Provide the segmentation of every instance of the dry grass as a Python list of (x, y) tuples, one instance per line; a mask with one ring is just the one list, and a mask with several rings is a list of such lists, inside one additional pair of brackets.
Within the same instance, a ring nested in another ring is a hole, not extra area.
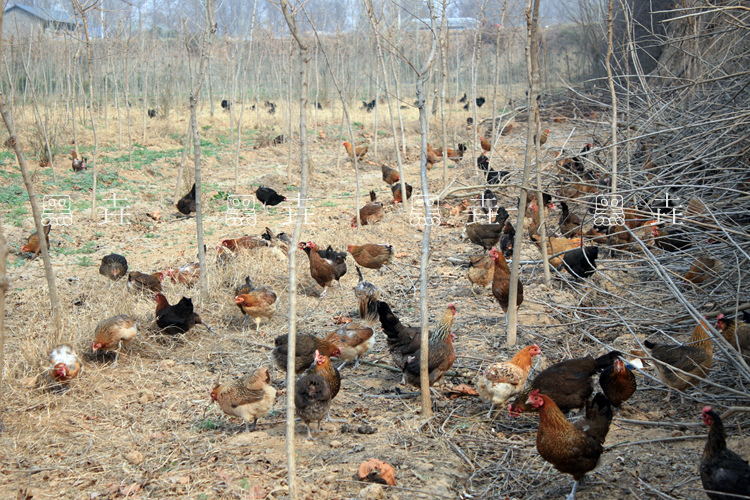
[[(288, 296), (287, 259), (274, 251), (262, 250), (241, 257), (225, 268), (215, 266), (213, 246), (226, 237), (260, 233), (263, 227), (290, 232), (287, 215), (279, 208), (260, 215), (256, 228), (227, 228), (216, 191), (232, 192), (235, 146), (219, 140), (230, 135), (226, 112), (209, 117), (205, 108), (200, 118), (202, 138), (216, 145), (204, 163), (206, 241), (209, 246), (209, 301), (202, 301), (198, 289), (165, 283), (165, 294), (175, 303), (182, 295), (192, 297), (197, 311), (217, 336), (199, 326), (184, 336), (167, 338), (155, 332), (153, 299), (128, 294), (123, 283), (112, 284), (98, 273), (99, 258), (112, 251), (126, 255), (132, 269), (150, 273), (194, 260), (197, 251), (194, 220), (176, 218), (171, 194), (180, 155), (157, 159), (141, 170), (102, 162), (105, 171), (115, 169), (124, 184), (110, 189), (127, 192), (131, 201), (132, 226), (97, 226), (83, 211), (72, 227), (54, 229), (51, 235), (56, 280), (63, 303), (63, 339), (82, 353), (89, 351), (95, 325), (103, 318), (122, 313), (138, 318), (139, 336), (112, 367), (113, 358), (84, 357), (84, 372), (66, 393), (28, 387), (26, 379), (39, 373), (54, 343), (41, 262), (36, 260), (17, 277), (8, 296), (4, 430), (0, 436), (0, 491), (10, 499), (18, 486), (29, 487), (35, 497), (98, 498), (285, 498), (284, 393), (279, 394), (274, 414), (259, 422), (259, 431), (245, 435), (241, 425), (210, 404), (209, 390), (217, 380), (245, 373), (260, 365), (273, 366), (268, 356), (275, 336), (286, 332)], [(485, 419), (487, 406), (475, 399), (435, 400), (436, 417), (424, 423), (416, 399), (401, 399), (394, 392), (399, 376), (365, 364), (356, 370), (345, 368), (342, 392), (333, 403), (333, 417), (378, 428), (374, 435), (342, 433), (338, 424), (324, 423), (321, 435), (313, 444), (298, 436), (297, 449), (304, 498), (339, 499), (355, 497), (363, 486), (350, 481), (360, 462), (373, 456), (394, 465), (399, 487), (389, 498), (552, 498), (567, 494), (570, 481), (539, 458), (534, 447), (535, 419), (510, 420), (501, 414)], [(578, 495), (578, 499), (643, 497), (702, 498), (696, 473), (704, 429), (695, 425), (706, 392), (695, 392), (686, 405), (662, 405), (662, 384), (640, 376), (641, 389), (616, 419), (607, 444), (615, 445)], [(616, 309), (617, 297), (633, 300), (637, 289), (649, 292), (641, 298), (645, 308), (661, 302), (657, 283), (639, 255), (606, 257), (589, 285), (558, 278), (548, 287), (543, 284), (538, 263), (521, 266), (527, 299), (520, 311), (519, 346), (534, 342), (543, 348), (543, 364), (615, 347), (624, 350), (637, 347), (635, 336), (605, 313), (597, 320), (590, 307)], [(302, 238), (343, 250), (348, 243), (389, 242), (407, 255), (396, 260), (417, 281), (421, 231), (408, 223), (408, 211), (390, 210), (384, 221), (356, 232), (348, 226), (354, 211), (354, 171), (339, 144), (339, 111), (323, 110), (318, 117), (327, 140), (311, 133), (313, 224), (305, 227)], [(518, 348), (494, 347), (504, 336), (502, 313), (489, 292), (473, 297), (464, 270), (447, 259), (479, 251), (458, 239), (464, 215), (433, 229), (429, 300), (433, 323), (450, 301), (457, 305), (455, 375), (446, 384), (469, 383), (486, 363), (509, 358)], [(299, 331), (322, 334), (332, 328), (333, 316), (356, 309), (352, 289), (357, 281), (352, 259), (340, 291), (335, 285), (321, 302), (303, 253), (299, 252)], [(287, 146), (254, 150), (248, 142), (241, 150), (239, 195), (254, 192), (253, 184), (268, 183), (289, 196), (298, 182), (297, 144), (293, 144), (292, 179), (286, 177)], [(231, 298), (235, 286), (248, 274), (254, 283), (272, 286), (281, 300), (275, 317), (257, 333), (253, 324), (246, 325)], [(402, 275), (364, 271), (405, 322), (417, 323), (418, 298)], [(147, 120), (148, 151), (170, 151), (183, 145), (170, 134), (184, 134), (185, 116), (176, 113), (169, 123)], [(494, 169), (512, 170), (514, 183), (519, 180), (526, 124), (520, 124), (495, 152)], [(364, 164), (361, 174), (362, 202), (372, 187), (385, 202), (392, 198), (378, 167)], [(471, 159), (448, 171), (458, 186), (477, 183)], [(555, 124), (547, 147), (559, 149), (572, 128)], [(10, 242), (20, 243), (32, 225), (28, 217), (20, 228), (4, 225)], [(458, 142), (470, 139), (463, 110), (451, 124)], [(352, 118), (365, 124), (356, 141), (366, 142), (373, 115), (355, 109)], [(749, 447), (730, 421), (730, 446), (747, 457)], [(376, 347), (366, 360), (388, 363), (384, 338), (378, 331)], [(81, 265), (81, 255), (67, 252), (94, 241), (90, 264)], [(414, 154), (406, 165), (406, 179), (417, 187), (418, 160)], [(281, 133), (282, 111), (271, 117), (261, 115), (261, 124)], [(514, 206), (517, 188), (497, 189), (502, 205)], [(442, 189), (441, 164), (429, 174), (431, 193)], [(106, 145), (117, 141), (117, 130), (112, 119), (100, 139)], [(684, 436), (698, 438), (627, 446), (621, 443)], [(577, 147), (591, 140), (591, 132), (578, 128), (571, 141)], [(42, 194), (55, 191), (41, 171), (36, 185)], [(539, 259), (536, 248), (525, 244), (522, 261)], [(732, 379), (730, 367), (720, 362), (717, 380)], [(388, 132), (381, 136), (382, 158), (392, 145)], [(157, 223), (144, 214), (159, 209), (163, 219)], [(677, 310), (675, 304), (666, 304), (665, 320)], [(71, 198), (84, 199), (89, 195), (71, 189)], [(68, 167), (59, 177), (76, 179)], [(104, 152), (104, 158), (118, 157), (124, 152)], [(408, 123), (415, 119), (415, 111), (406, 109)], [(273, 368), (272, 379), (282, 381), (282, 374)], [(139, 120), (133, 134), (140, 141)], [(11, 267), (22, 258), (11, 256)], [(651, 426), (654, 421), (674, 426)]]

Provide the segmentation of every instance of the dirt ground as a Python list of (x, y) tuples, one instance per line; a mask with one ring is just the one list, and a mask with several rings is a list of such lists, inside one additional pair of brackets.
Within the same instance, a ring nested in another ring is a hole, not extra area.
[[(263, 249), (237, 259), (226, 269), (215, 266), (215, 247), (223, 238), (262, 232), (264, 227), (292, 233), (288, 212), (282, 206), (258, 213), (256, 227), (228, 227), (225, 222), (226, 203), (221, 193), (251, 195), (259, 184), (272, 187), (291, 198), (299, 192), (299, 148), (292, 152), (292, 176), (287, 179), (288, 146), (251, 149), (255, 132), (247, 132), (240, 156), (238, 189), (234, 190), (234, 147), (225, 113), (210, 117), (205, 112), (200, 119), (206, 156), (203, 166), (205, 241), (208, 247), (208, 300), (201, 299), (200, 289), (164, 282), (165, 293), (172, 304), (184, 295), (193, 298), (196, 310), (216, 335), (199, 326), (181, 338), (166, 338), (155, 331), (153, 298), (130, 294), (122, 281), (113, 284), (97, 272), (101, 257), (114, 251), (127, 257), (131, 270), (154, 272), (196, 260), (196, 219), (179, 217), (174, 207), (175, 179), (181, 156), (185, 117), (150, 121), (145, 144), (140, 139), (132, 169), (126, 151), (117, 149), (117, 128), (111, 123), (103, 134), (99, 186), (102, 204), (115, 193), (128, 199), (129, 225), (101, 224), (102, 216), (90, 217), (90, 172), (73, 174), (65, 157), (57, 157), (57, 184), (48, 170), (34, 169), (36, 195), (69, 194), (75, 211), (73, 225), (54, 227), (50, 236), (55, 281), (62, 306), (63, 332), (56, 339), (41, 258), (31, 262), (19, 252), (33, 226), (30, 204), (2, 206), (3, 230), (10, 244), (9, 271), (14, 278), (6, 299), (4, 398), (0, 439), (0, 493), (13, 499), (21, 487), (36, 499), (150, 498), (239, 499), (287, 499), (283, 377), (269, 357), (274, 337), (288, 331), (288, 258), (277, 251)], [(565, 497), (573, 481), (539, 458), (535, 447), (536, 415), (512, 419), (500, 410), (487, 419), (488, 405), (475, 397), (448, 398), (448, 388), (473, 383), (478, 370), (492, 362), (509, 359), (522, 346), (537, 342), (544, 353), (534, 371), (568, 357), (636, 347), (628, 330), (591, 323), (587, 336), (564, 308), (587, 300), (595, 307), (609, 307), (617, 300), (587, 293), (586, 284), (557, 279), (546, 287), (538, 263), (521, 266), (526, 298), (520, 310), (518, 346), (506, 347), (503, 314), (489, 289), (473, 294), (460, 261), (482, 249), (460, 238), (466, 217), (463, 213), (432, 228), (428, 304), (433, 326), (449, 303), (456, 304), (456, 375), (445, 379), (431, 419), (421, 417), (418, 399), (401, 396), (400, 374), (370, 365), (344, 367), (342, 390), (332, 404), (332, 418), (347, 420), (347, 430), (366, 424), (376, 429), (374, 435), (342, 431), (342, 424), (325, 422), (313, 441), (306, 440), (304, 425), (296, 424), (296, 452), (303, 499), (452, 498), (540, 499)], [(698, 418), (704, 404), (699, 396), (664, 404), (665, 387), (647, 376), (639, 376), (639, 390), (614, 419), (601, 462), (578, 492), (578, 500), (606, 498), (703, 498), (697, 468), (707, 431)], [(390, 208), (384, 221), (357, 231), (349, 227), (354, 211), (355, 171), (342, 150), (338, 121), (324, 119), (310, 136), (312, 214), (301, 238), (343, 251), (349, 243), (392, 243), (398, 255), (391, 272), (365, 271), (365, 278), (375, 284), (403, 322), (418, 324), (419, 301), (409, 282), (418, 280), (422, 227), (409, 224), (410, 203), (405, 210)], [(256, 432), (244, 433), (244, 423), (224, 415), (208, 394), (216, 382), (238, 376), (267, 365), (280, 392), (271, 415), (260, 420)], [(353, 288), (358, 279), (351, 258), (347, 275), (320, 300), (304, 253), (298, 252), (298, 331), (325, 335), (339, 313), (357, 314)], [(95, 324), (116, 314), (129, 314), (138, 319), (139, 337), (118, 359), (90, 356)], [(232, 299), (234, 289), (249, 274), (254, 284), (271, 285), (280, 297), (277, 312), (268, 325), (246, 325)], [(45, 370), (49, 351), (60, 341), (73, 345), (85, 363), (82, 373), (66, 392), (37, 387), (35, 377)], [(360, 174), (362, 204), (370, 188), (385, 202), (392, 199), (378, 167), (382, 159), (395, 167), (391, 132), (383, 132), (376, 156), (373, 145)], [(525, 123), (519, 123), (511, 136), (500, 141), (492, 167), (512, 171), (517, 182), (523, 165)], [(378, 458), (396, 467), (397, 488), (373, 487), (354, 481), (358, 465), (367, 458)], [(627, 262), (606, 256), (593, 280), (616, 291), (628, 286)], [(418, 187), (417, 114), (408, 109), (405, 121), (410, 152), (404, 165), (406, 182)], [(454, 186), (477, 184), (471, 157), (447, 170)], [(6, 194), (22, 184), (14, 159), (5, 153), (1, 186)], [(743, 426), (728, 422), (730, 447), (747, 458), (750, 452)], [(545, 151), (562, 146), (573, 127), (544, 121), (552, 130)], [(379, 327), (375, 347), (363, 359), (383, 365), (391, 362)], [(514, 219), (518, 189), (504, 188), (494, 190)], [(359, 110), (353, 118), (368, 125), (357, 130), (358, 142), (372, 142), (371, 116)], [(428, 174), (431, 194), (443, 188), (442, 163)], [(579, 125), (569, 143), (575, 150), (590, 140), (591, 133)], [(522, 261), (539, 259), (537, 248), (525, 243)], [(79, 146), (90, 158), (93, 147), (85, 130)], [(469, 140), (471, 131), (456, 125), (458, 142)], [(158, 222), (147, 214), (159, 211)], [(653, 377), (653, 365), (643, 371)]]

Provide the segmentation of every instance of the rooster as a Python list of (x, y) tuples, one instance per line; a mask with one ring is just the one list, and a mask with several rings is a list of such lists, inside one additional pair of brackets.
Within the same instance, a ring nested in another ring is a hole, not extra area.
[(116, 354), (115, 365), (119, 356), (119, 350), (122, 345), (128, 344), (137, 336), (137, 325), (134, 319), (126, 315), (118, 315), (101, 321), (96, 327), (94, 338), (92, 345), (92, 350), (95, 354), (98, 350), (104, 351), (117, 350)]
[(480, 398), (492, 404), (486, 418), (489, 418), (496, 404), (501, 405), (522, 391), (526, 383), (531, 367), (532, 357), (542, 353), (537, 344), (522, 348), (510, 361), (491, 364), (478, 378), (476, 385)]
[(72, 171), (77, 172), (85, 171), (87, 168), (87, 158), (83, 157), (79, 158), (75, 150), (76, 149), (71, 149), (70, 152), (72, 159)]
[(345, 363), (356, 359), (355, 368), (359, 365), (359, 360), (361, 356), (371, 349), (374, 344), (374, 329), (377, 318), (377, 314), (378, 300), (368, 295), (362, 295), (359, 299), (359, 313), (362, 321), (351, 322), (344, 324), (337, 330), (324, 337), (339, 348), (340, 352), (338, 358)]
[(113, 281), (115, 281), (125, 276), (128, 270), (128, 265), (125, 257), (121, 255), (112, 253), (114, 254), (109, 254), (103, 257), (99, 270), (99, 273)]
[[(429, 383), (430, 387), (441, 380), (445, 374), (452, 366), (455, 360), (455, 351), (453, 345), (453, 335), (451, 331), (456, 311), (454, 304), (449, 304), (445, 313), (429, 339), (428, 361)], [(417, 349), (413, 355), (407, 357), (403, 370), (406, 382), (413, 386), (420, 387), (420, 365), (421, 349)]]
[(603, 451), (603, 445), (611, 423), (613, 415), (611, 404), (604, 394), (597, 394), (586, 406), (586, 417), (572, 424), (568, 421), (552, 399), (535, 389), (528, 397), (527, 403), (538, 410), (539, 416), (539, 428), (537, 434), (536, 444), (539, 454), (559, 471), (573, 476), (574, 485), (566, 500), (573, 500), (579, 482), (585, 474), (595, 468)]
[[(494, 262), (494, 272), (492, 284), (492, 291), (493, 295), (501, 306), (505, 316), (506, 328), (508, 323), (508, 317), (510, 290), (510, 270), (503, 254), (499, 252), (494, 247), (490, 252), (490, 257)], [(517, 288), (516, 307), (520, 307), (523, 301), (523, 286), (519, 278), (517, 284)]]
[(732, 500), (746, 497), (750, 492), (750, 467), (747, 461), (743, 459), (736, 453), (728, 449), (726, 445), (726, 433), (721, 418), (710, 406), (705, 406), (702, 411), (701, 417), (705, 425), (709, 426), (709, 433), (700, 462), (699, 469), (702, 484), (707, 496), (712, 500)]
[[(271, 380), (268, 368), (262, 367), (240, 379), (227, 384), (216, 385), (211, 391), (211, 399), (217, 402), (224, 413), (241, 418), (245, 421), (245, 432), (255, 431), (258, 418), (268, 415), (273, 406), (277, 391), (271, 384)], [(250, 429), (248, 425), (251, 419), (253, 423)]]
[(180, 213), (186, 215), (190, 215), (191, 213), (196, 211), (196, 187), (195, 182), (190, 191), (177, 202), (176, 207)]
[(352, 160), (354, 160), (355, 153), (358, 160), (363, 160), (367, 153), (369, 145), (365, 145), (354, 148), (351, 143), (347, 142), (343, 142), (343, 145), (347, 153)]
[(155, 294), (156, 304), (156, 322), (163, 333), (174, 335), (188, 332), (194, 325), (202, 323), (200, 316), (194, 312), (193, 307), (192, 299), (184, 297), (175, 305), (170, 305), (166, 297), (160, 293)]
[(49, 359), (50, 362), (49, 375), (56, 384), (67, 386), (75, 378), (79, 375), (82, 366), (78, 357), (73, 348), (66, 344), (62, 344), (54, 348), (50, 354)]
[[(21, 252), (27, 252), (31, 253), (35, 255), (39, 253), (41, 249), (39, 237), (37, 231), (34, 231), (27, 239), (27, 243), (21, 247)], [(48, 225), (43, 225), (43, 231), (45, 238), (47, 249), (50, 249), (49, 242), (49, 235), (51, 228), (51, 224), (46, 224)]]
[(358, 284), (354, 288), (355, 297), (359, 300), (364, 297), (368, 297), (375, 300), (379, 300), (379, 291), (377, 287), (370, 282), (364, 280), (360, 268), (357, 266), (355, 266), (358, 276)]

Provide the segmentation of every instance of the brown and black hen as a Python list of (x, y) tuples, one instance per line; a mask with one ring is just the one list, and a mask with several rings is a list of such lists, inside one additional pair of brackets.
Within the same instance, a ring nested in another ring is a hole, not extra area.
[[(445, 374), (452, 366), (456, 358), (453, 343), (453, 334), (451, 330), (456, 312), (454, 304), (449, 304), (444, 315), (431, 335), (429, 340), (428, 361), (429, 382), (430, 386), (441, 380)], [(405, 365), (403, 369), (406, 382), (420, 388), (420, 363), (421, 349), (417, 349), (414, 354), (407, 357)]]
[(175, 335), (188, 332), (196, 324), (202, 323), (200, 316), (194, 312), (193, 307), (192, 299), (184, 297), (175, 305), (170, 305), (166, 297), (162, 293), (157, 293), (155, 297), (156, 303), (156, 322), (163, 333)]
[[(296, 337), (295, 360), (295, 372), (298, 374), (303, 372), (309, 368), (313, 362), (316, 350), (325, 355), (336, 357), (340, 355), (340, 350), (336, 345), (329, 341), (311, 334), (304, 334), (298, 333)], [(272, 356), (278, 368), (285, 372), (287, 367), (288, 343), (288, 335), (284, 334), (275, 338), (275, 347), (272, 351)]]
[(295, 409), (295, 414), (306, 424), (308, 433), (308, 439), (312, 439), (310, 431), (310, 422), (318, 421), (318, 430), (319, 432), (321, 422), (328, 414), (332, 397), (331, 389), (328, 382), (321, 375), (315, 374), (307, 374), (296, 381), (294, 397)]
[(186, 215), (190, 215), (191, 213), (196, 211), (196, 187), (195, 183), (194, 183), (189, 193), (184, 196), (177, 202), (176, 207), (180, 213)]

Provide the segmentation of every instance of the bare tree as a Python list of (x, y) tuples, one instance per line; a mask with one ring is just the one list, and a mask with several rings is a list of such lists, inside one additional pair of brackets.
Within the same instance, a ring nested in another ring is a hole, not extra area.
[(297, 245), (299, 240), (306, 209), (306, 200), (308, 176), (306, 122), (308, 83), (306, 75), (310, 57), (307, 43), (300, 36), (293, 13), (290, 11), (287, 0), (280, 0), (281, 8), (290, 31), (298, 45), (301, 63), (300, 72), (300, 116), (299, 120), (301, 152), (300, 160), (301, 164), (301, 186), (298, 212), (289, 253), (290, 304), (289, 317), (288, 349), (287, 368), (287, 413), (286, 417), (287, 439), (286, 445), (287, 459), (289, 496), (290, 500), (294, 500), (296, 496), (296, 467), (294, 449), (294, 436), (295, 414), (294, 395), (295, 373), (296, 339), (296, 294), (297, 288), (296, 265)]
[(201, 179), (201, 157), (200, 138), (197, 123), (197, 108), (200, 97), (200, 93), (206, 74), (209, 61), (211, 45), (216, 29), (214, 18), (214, 0), (205, 0), (206, 27), (202, 39), (198, 75), (198, 79), (189, 99), (190, 107), (190, 126), (192, 132), (194, 151), (195, 181), (196, 225), (200, 272), (201, 296), (204, 300), (208, 300), (208, 292), (205, 259), (205, 250), (203, 242), (202, 200)]

